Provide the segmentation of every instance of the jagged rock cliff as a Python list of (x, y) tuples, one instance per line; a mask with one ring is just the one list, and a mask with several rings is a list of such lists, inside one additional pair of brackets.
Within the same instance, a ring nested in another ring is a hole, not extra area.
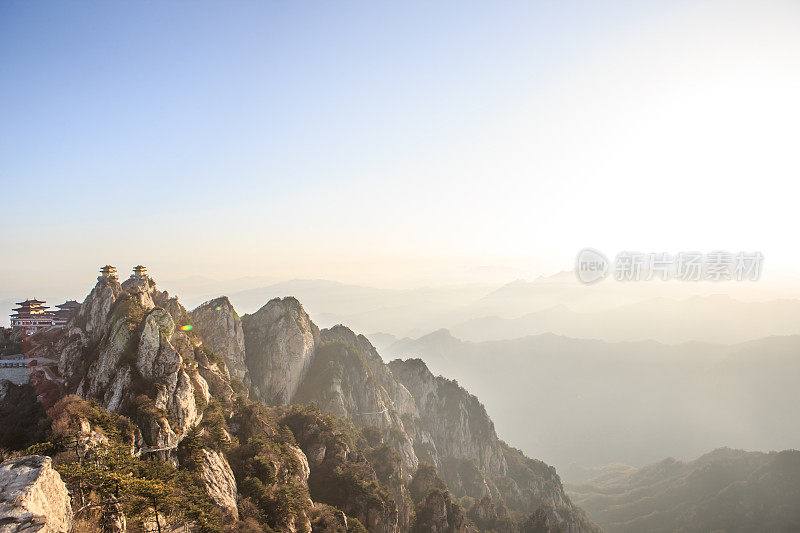
[(40, 456), (27, 456), (6, 461), (0, 464), (0, 533), (34, 532), (51, 533), (68, 533), (72, 526), (72, 511), (68, 491), (59, 474), (53, 469), (50, 457)]
[(52, 341), (33, 345), (31, 355), (58, 359), (65, 394), (74, 393), (83, 398), (97, 399), (106, 410), (125, 413), (137, 422), (144, 445), (152, 447), (168, 447), (176, 445), (181, 436), (202, 417), (195, 400), (209, 390), (195, 363), (195, 352), (200, 346), (199, 339), (176, 327), (189, 319), (182, 306), (165, 292), (159, 292), (151, 279), (130, 279), (121, 285), (115, 280), (101, 277), (91, 293), (60, 336)]
[(238, 519), (237, 496), (237, 487), (233, 471), (224, 456), (214, 450), (202, 449), (198, 451), (202, 457), (201, 477), (208, 494), (217, 506), (234, 519)]
[(360, 426), (373, 425), (385, 430), (389, 439), (402, 458), (406, 477), (417, 467), (418, 462), (411, 439), (403, 424), (402, 415), (413, 417), (417, 412), (414, 400), (408, 390), (395, 380), (377, 352), (363, 335), (356, 335), (346, 327), (338, 326), (321, 331), (319, 345), (307, 376), (293, 398), (294, 403), (315, 403), (324, 411), (339, 417), (351, 419)]
[(257, 398), (270, 405), (279, 405), (289, 403), (302, 382), (314, 356), (315, 347), (319, 340), (319, 329), (314, 325), (300, 303), (293, 297), (273, 299), (252, 315), (242, 316), (248, 369), (253, 389)]
[(445, 459), (475, 459), (481, 471), (491, 476), (504, 476), (507, 472), (507, 467), (494, 426), (481, 403), (454, 382), (441, 377), (435, 377), (420, 359), (396, 360), (389, 364), (392, 373), (415, 399), (419, 414), (411, 428), (416, 437), (415, 441), (429, 443), (431, 448), (425, 452), (425, 459), (441, 468)]
[[(387, 440), (402, 457), (402, 475), (408, 480), (420, 460), (436, 466), (453, 495), (477, 500), (488, 497), (492, 508), (505, 509), (522, 516), (540, 510), (539, 520), (549, 528), (560, 528), (566, 531), (592, 531), (596, 529), (569, 500), (554, 469), (539, 461), (531, 460), (499, 439), (483, 405), (454, 381), (434, 376), (420, 360), (394, 361), (387, 365), (367, 339), (342, 326), (322, 331), (312, 364), (292, 401), (299, 403), (315, 402), (323, 411), (351, 420), (360, 427), (378, 426), (387, 436)], [(447, 514), (449, 500), (440, 495), (433, 495), (427, 508), (441, 519)], [(461, 514), (450, 516), (459, 524)]]
[(453, 502), (444, 482), (437, 474), (435, 468), (430, 464), (422, 463), (415, 473), (409, 487), (409, 492), (416, 509), (412, 530), (414, 532), (441, 531), (465, 533), (476, 530), (470, 526), (461, 507)]
[(540, 461), (528, 458), (520, 451), (509, 446), (497, 437), (494, 425), (480, 402), (455, 382), (432, 374), (420, 359), (393, 360), (389, 365), (393, 375), (413, 394), (418, 406), (419, 418), (407, 422), (406, 427), (410, 429), (419, 458), (434, 464), (450, 490), (458, 497), (465, 496), (479, 500), (488, 496), (498, 506), (507, 507), (516, 513), (523, 515), (539, 510), (548, 527), (557, 528), (567, 531), (593, 531), (597, 529), (569, 499), (554, 468)]
[(242, 382), (245, 387), (249, 387), (250, 383), (245, 356), (245, 347), (244, 332), (241, 319), (234, 309), (227, 297), (221, 297), (204, 303), (193, 310), (190, 315), (193, 324), (202, 338), (205, 345), (215, 353), (223, 358), (231, 377)]
[[(493, 529), (514, 531), (524, 518), (547, 529), (574, 532), (595, 530), (566, 497), (554, 468), (526, 457), (497, 438), (494, 426), (480, 402), (453, 381), (432, 375), (421, 360), (385, 362), (367, 339), (340, 325), (320, 332), (295, 298), (273, 299), (253, 314), (240, 319), (226, 297), (207, 302), (188, 314), (176, 298), (158, 290), (151, 278), (132, 278), (122, 283), (102, 277), (66, 328), (33, 336), (29, 355), (58, 360), (56, 376), (42, 372), (45, 380), (55, 377), (61, 392), (97, 402), (97, 408), (127, 416), (132, 423), (124, 448), (134, 455), (149, 454), (191, 473), (189, 485), (201, 487), (192, 497), (210, 502), (218, 515), (233, 521), (255, 521), (279, 530), (309, 531), (312, 524), (364, 524), (368, 530), (390, 533), (413, 530), (470, 531), (471, 519)], [(113, 446), (94, 425), (106, 415), (94, 413), (94, 419), (60, 424), (89, 442), (78, 456), (92, 455), (92, 449)], [(421, 460), (432, 464), (445, 481), (420, 482)], [(194, 509), (195, 516), (208, 525), (212, 519), (207, 511)]]

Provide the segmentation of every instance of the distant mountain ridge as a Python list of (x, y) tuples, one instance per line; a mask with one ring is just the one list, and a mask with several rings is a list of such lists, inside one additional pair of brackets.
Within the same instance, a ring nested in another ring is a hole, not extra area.
[(690, 456), (724, 445), (753, 449), (786, 449), (800, 443), (800, 432), (792, 406), (800, 404), (800, 392), (793, 379), (800, 374), (800, 336), (775, 336), (733, 345), (693, 342), (670, 346), (650, 341), (616, 343), (546, 334), (502, 341), (466, 342), (443, 329), (417, 339), (400, 339), (382, 351), (388, 357), (420, 357), (433, 371), (454, 378), (482, 399), (499, 432), (524, 449), (569, 473), (573, 464), (586, 467), (612, 463), (645, 464), (671, 454)]
[(718, 292), (736, 287), (708, 284), (701, 286), (643, 282), (633, 285), (610, 281), (605, 287), (588, 287), (578, 282), (573, 272), (563, 272), (529, 282), (519, 280), (499, 287), (490, 285), (449, 286), (410, 289), (384, 289), (346, 284), (324, 280), (292, 280), (258, 288), (235, 292), (229, 296), (236, 307), (251, 312), (270, 298), (293, 293), (312, 311), (312, 317), (322, 328), (345, 322), (357, 330), (417, 337), (428, 331), (444, 327), (461, 339), (478, 341), (510, 339), (549, 332), (577, 338), (592, 338), (614, 341), (656, 340), (667, 343), (679, 343), (693, 340), (728, 344), (770, 336), (800, 333), (800, 299), (776, 298), (772, 292), (764, 291), (760, 301), (738, 299)]
[(609, 533), (650, 531), (655, 533), (677, 531), (697, 532), (720, 531), (734, 532), (755, 531), (791, 532), (800, 530), (800, 450), (764, 453), (720, 448), (687, 463), (670, 458), (641, 468), (617, 469), (581, 484), (568, 485), (569, 494)]
[(790, 335), (800, 333), (800, 300), (784, 299), (759, 302), (742, 302), (723, 295), (696, 296), (683, 300), (657, 298), (595, 312), (575, 312), (562, 304), (516, 318), (503, 318), (496, 316), (481, 317), (453, 325), (449, 329), (456, 337), (473, 341), (504, 340), (545, 333), (553, 333), (575, 338), (601, 339), (613, 342), (651, 340), (672, 344), (693, 341), (732, 344), (773, 335)]

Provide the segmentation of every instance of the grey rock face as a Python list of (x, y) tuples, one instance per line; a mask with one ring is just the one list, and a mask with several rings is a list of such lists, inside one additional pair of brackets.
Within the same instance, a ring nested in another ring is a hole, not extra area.
[(34, 532), (51, 533), (68, 533), (72, 526), (72, 512), (68, 491), (59, 474), (52, 467), (51, 458), (43, 456), (27, 456), (6, 461), (0, 465), (0, 533)]
[(255, 313), (242, 317), (245, 345), (246, 361), (253, 388), (257, 397), (269, 405), (288, 404), (303, 381), (314, 355), (315, 347), (319, 341), (319, 329), (311, 321), (308, 315), (298, 301), (292, 297), (273, 299)]
[(135, 296), (139, 303), (145, 310), (149, 310), (155, 307), (154, 296), (155, 298), (159, 294), (154, 282), (150, 279), (138, 279), (130, 278), (122, 283), (121, 286), (124, 291)]
[(230, 385), (228, 376), (215, 364), (199, 364), (198, 369), (199, 373), (204, 379), (206, 386), (202, 393), (207, 403), (212, 395), (216, 398), (220, 399), (224, 402), (230, 402), (234, 395), (234, 391)]
[(415, 440), (429, 441), (434, 444), (439, 458), (475, 459), (483, 472), (491, 476), (505, 476), (508, 469), (501, 445), (492, 422), (481, 403), (454, 382), (441, 377), (434, 377), (422, 361), (413, 359), (404, 361), (396, 360), (391, 362), (389, 366), (394, 376), (402, 383), (415, 399), (420, 414), (419, 423), (413, 431)]
[(234, 519), (238, 519), (237, 496), (237, 488), (235, 478), (230, 466), (225, 457), (213, 450), (201, 449), (200, 452), (203, 458), (201, 473), (201, 479), (209, 496), (223, 511)]
[(231, 377), (240, 380), (248, 388), (250, 384), (245, 355), (245, 342), (242, 321), (234, 309), (228, 298), (223, 296), (207, 302), (199, 306), (190, 313), (191, 320), (206, 345), (215, 353), (223, 358)]
[[(173, 317), (168, 310), (157, 306), (157, 302), (168, 304), (177, 315), (184, 316), (185, 312), (176, 299), (158, 291), (153, 280), (130, 279), (121, 285), (114, 280), (100, 279), (62, 335), (52, 344), (41, 345), (34, 355), (59, 360), (59, 369), (64, 377), (64, 392), (98, 400), (106, 410), (134, 414), (147, 446), (168, 446), (174, 444), (201, 417), (196, 404), (196, 396), (208, 396), (208, 386), (194, 365), (183, 364), (193, 357), (197, 340), (190, 339), (183, 331), (177, 331)], [(147, 400), (153, 409), (142, 409), (141, 393), (136, 391), (150, 390)], [(160, 415), (162, 410), (171, 415), (168, 420)]]
[(385, 430), (393, 446), (400, 454), (406, 475), (411, 475), (418, 463), (412, 441), (404, 427), (403, 415), (413, 416), (417, 414), (413, 398), (403, 385), (397, 382), (374, 348), (364, 336), (357, 335), (342, 325), (320, 332), (321, 342), (306, 379), (293, 399), (294, 403), (316, 403), (322, 411), (344, 418), (350, 418), (358, 425), (374, 425)]
[(414, 398), (407, 388), (394, 377), (378, 352), (364, 335), (356, 335), (350, 328), (340, 325), (321, 331), (322, 342), (340, 342), (352, 346), (361, 354), (360, 358), (366, 367), (368, 372), (387, 393), (391, 399), (395, 411), (400, 415), (418, 417), (419, 413)]
[(181, 359), (179, 355), (169, 342), (174, 332), (174, 322), (166, 310), (156, 308), (149, 313), (145, 319), (143, 330), (140, 337), (136, 359), (136, 367), (143, 378), (150, 380), (176, 373), (180, 365)]
[(122, 290), (121, 284), (114, 280), (106, 278), (99, 280), (97, 284), (77, 312), (70, 321), (70, 329), (76, 326), (83, 330), (94, 340), (98, 340), (104, 333), (104, 328), (108, 314), (117, 297)]

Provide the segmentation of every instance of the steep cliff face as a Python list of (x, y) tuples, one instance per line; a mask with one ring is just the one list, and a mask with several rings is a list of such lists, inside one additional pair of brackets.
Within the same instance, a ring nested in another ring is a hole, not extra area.
[[(181, 323), (188, 319), (182, 306), (165, 292), (159, 292), (151, 279), (130, 279), (121, 285), (114, 280), (101, 277), (91, 293), (63, 331), (53, 341), (46, 336), (36, 336), (32, 341), (31, 356), (58, 360), (64, 393), (97, 400), (107, 410), (127, 414), (136, 422), (141, 431), (144, 445), (151, 447), (173, 447), (190, 426), (197, 423), (201, 416), (196, 400), (208, 394), (208, 385), (200, 374), (195, 361), (195, 351), (200, 349), (200, 339), (176, 328), (176, 318)], [(161, 304), (172, 309), (172, 314), (165, 308)]]
[[(126, 454), (158, 458), (180, 470), (174, 479), (188, 480), (187, 489), (171, 488), (176, 494), (206, 502), (214, 511), (193, 508), (197, 521), (213, 521), (215, 516), (243, 523), (256, 521), (277, 530), (309, 531), (313, 524), (331, 523), (334, 529), (360, 523), (370, 531), (470, 531), (470, 516), (484, 528), (513, 531), (524, 519), (547, 530), (593, 531), (593, 527), (569, 501), (553, 468), (527, 457), (498, 439), (493, 424), (478, 400), (452, 381), (432, 375), (421, 360), (395, 361), (387, 365), (367, 339), (340, 325), (320, 332), (296, 298), (273, 299), (256, 312), (240, 319), (226, 297), (211, 300), (188, 314), (178, 299), (158, 290), (151, 278), (133, 278), (121, 284), (102, 277), (67, 327), (32, 336), (28, 355), (58, 362), (58, 370), (43, 372), (28, 389), (44, 399), (40, 380), (57, 383), (58, 392), (96, 401), (97, 408), (126, 416), (130, 425), (123, 448)], [(89, 456), (93, 447), (114, 447), (102, 434), (109, 417), (95, 412), (91, 403), (82, 402), (80, 409), (94, 413), (91, 425), (86, 417), (52, 429), (82, 436), (80, 457)], [(434, 482), (421, 474), (420, 461), (431, 462)], [(249, 380), (252, 399), (242, 385)]]
[(293, 403), (316, 403), (323, 411), (342, 418), (352, 419), (359, 426), (373, 425), (385, 430), (388, 439), (402, 457), (406, 477), (413, 472), (418, 462), (411, 439), (403, 425), (402, 416), (414, 417), (417, 412), (413, 397), (401, 384), (396, 381), (374, 348), (363, 335), (357, 336), (346, 327), (338, 326), (321, 332), (319, 345), (313, 362), (306, 377), (294, 397)]
[(417, 506), (415, 519), (411, 531), (415, 533), (439, 532), (458, 533), (466, 533), (476, 530), (470, 526), (462, 508), (452, 501), (450, 494), (446, 490), (431, 489)]
[(198, 453), (202, 456), (202, 465), (200, 471), (201, 480), (209, 496), (218, 507), (235, 520), (238, 519), (237, 496), (237, 485), (231, 467), (223, 455), (214, 450), (202, 449)]
[[(507, 508), (522, 516), (537, 511), (547, 528), (569, 531), (595, 531), (596, 527), (570, 501), (554, 468), (542, 462), (528, 458), (521, 452), (507, 445), (497, 437), (493, 424), (481, 403), (453, 381), (432, 374), (421, 360), (412, 359), (404, 361), (395, 360), (388, 364), (393, 376), (406, 387), (415, 399), (419, 413), (419, 418), (405, 420), (405, 426), (410, 432), (420, 459), (434, 464), (450, 490), (457, 497), (468, 496), (479, 500), (488, 497), (495, 507)], [(482, 508), (475, 509), (474, 515), (482, 516), (486, 507), (486, 500), (482, 500)]]
[(242, 317), (247, 365), (254, 393), (257, 398), (269, 405), (279, 405), (289, 403), (302, 382), (314, 357), (315, 347), (319, 340), (319, 329), (312, 322), (300, 303), (293, 296), (281, 299), (277, 298), (270, 301), (255, 313)]
[[(411, 394), (416, 402), (419, 414), (410, 428), (415, 439), (424, 449), (424, 459), (442, 468), (447, 459), (475, 460), (479, 469), (488, 476), (504, 476), (507, 472), (507, 465), (494, 426), (481, 403), (456, 383), (441, 377), (435, 377), (421, 360), (412, 359), (407, 361), (396, 360), (388, 364), (392, 374)], [(469, 494), (476, 497), (481, 495)]]
[(221, 297), (204, 303), (193, 310), (190, 315), (193, 324), (202, 338), (205, 345), (215, 353), (223, 358), (231, 377), (242, 382), (245, 387), (249, 387), (250, 383), (245, 356), (245, 342), (242, 321), (227, 297)]
[(457, 503), (453, 502), (444, 482), (438, 475), (434, 467), (426, 463), (421, 463), (409, 485), (409, 490), (412, 501), (415, 506), (415, 515), (411, 531), (420, 533), (429, 531), (456, 532), (474, 531), (466, 519), (464, 511)]
[(241, 445), (233, 448), (229, 453), (240, 493), (240, 501), (246, 502), (242, 506), (242, 514), (257, 515), (247, 510), (252, 505), (258, 508), (260, 519), (275, 530), (298, 532), (310, 532), (310, 509), (313, 504), (310, 498), (308, 483), (311, 470), (306, 454), (300, 449), (293, 434), (280, 423), (276, 412), (258, 404), (245, 402), (243, 406), (235, 411), (231, 419), (230, 429)]
[[(311, 475), (308, 479), (308, 485), (312, 499), (337, 507), (350, 516), (356, 517), (370, 532), (389, 533), (399, 532), (402, 524), (407, 524), (410, 518), (403, 502), (396, 500), (391, 491), (383, 481), (393, 477), (400, 481), (399, 464), (393, 465), (391, 448), (371, 447), (366, 442), (358, 442), (357, 436), (347, 433), (330, 417), (325, 417), (317, 410), (292, 406), (279, 420), (290, 429), (308, 460)], [(383, 452), (390, 456), (375, 457)]]
[(528, 458), (520, 451), (502, 442), (502, 448), (508, 467), (507, 476), (499, 476), (492, 479), (498, 489), (505, 504), (512, 510), (524, 515), (536, 511), (528, 519), (540, 524), (546, 525), (547, 530), (558, 529), (570, 532), (580, 532), (584, 531), (599, 532), (600, 528), (588, 519), (580, 508), (573, 504), (566, 494), (555, 468), (535, 459)]

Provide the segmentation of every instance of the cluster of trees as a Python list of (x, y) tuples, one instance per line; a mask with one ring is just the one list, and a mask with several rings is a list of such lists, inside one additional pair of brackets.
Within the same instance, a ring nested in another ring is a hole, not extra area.
[[(177, 466), (154, 457), (137, 457), (134, 453), (135, 426), (129, 419), (74, 396), (64, 397), (45, 412), (31, 386), (13, 386), (4, 399), (13, 401), (13, 408), (5, 401), (0, 406), (0, 443), (18, 454), (41, 454), (53, 456), (54, 465), (70, 488), (76, 521), (87, 530), (99, 530), (125, 519), (130, 524), (147, 524), (150, 529), (161, 531), (186, 521), (202, 532), (268, 533), (310, 521), (314, 530), (356, 533), (367, 531), (362, 523), (376, 515), (392, 522), (401, 507), (413, 510), (405, 527), (413, 531), (462, 530), (470, 524), (498, 531), (548, 531), (546, 516), (532, 515), (522, 522), (512, 519), (508, 510), (489, 501), (471, 502), (465, 507), (455, 500), (433, 466), (422, 463), (409, 484), (405, 503), (396, 501), (391, 488), (402, 479), (400, 458), (378, 427), (355, 427), (351, 422), (323, 414), (313, 404), (271, 408), (239, 396), (232, 402), (211, 401), (205, 405), (201, 424), (190, 429), (176, 450)], [(216, 451), (226, 456), (237, 480), (239, 521), (226, 520), (207, 494), (202, 479), (203, 449)], [(310, 475), (301, 450), (311, 459), (319, 448), (325, 450), (323, 459), (314, 459)], [(92, 429), (87, 434), (86, 421)]]
[[(72, 495), (75, 520), (88, 528), (103, 529), (111, 522), (125, 520), (137, 523), (152, 523), (157, 530), (182, 521), (192, 522), (202, 532), (221, 530), (221, 516), (203, 489), (196, 473), (188, 469), (177, 469), (171, 463), (152, 458), (140, 458), (133, 455), (134, 425), (127, 417), (105, 411), (97, 405), (74, 396), (66, 396), (48, 410), (47, 417), (39, 420), (38, 425), (47, 420), (47, 429), (41, 433), (42, 441), (16, 453), (20, 455), (43, 454), (53, 458), (55, 468), (62, 476)], [(88, 436), (80, 427), (82, 421), (88, 422), (92, 429)]]

